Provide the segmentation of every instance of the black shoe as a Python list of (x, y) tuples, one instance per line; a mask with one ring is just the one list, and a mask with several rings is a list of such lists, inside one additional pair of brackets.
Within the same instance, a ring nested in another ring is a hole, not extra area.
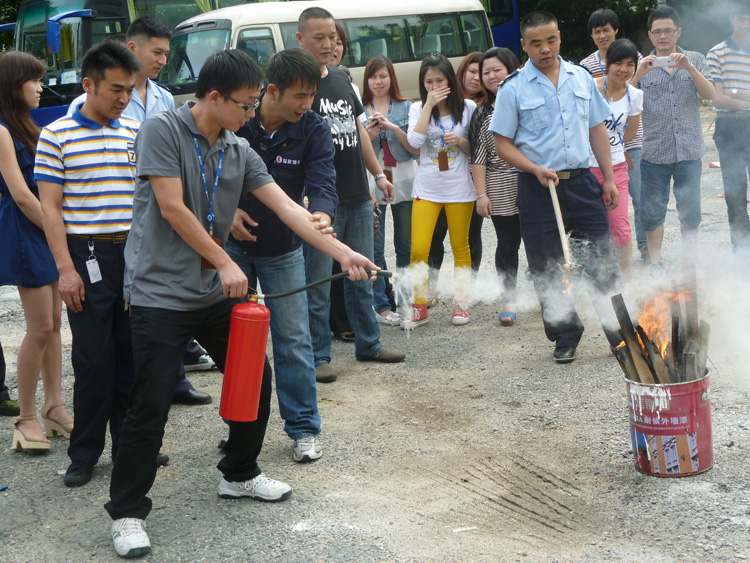
[(575, 357), (576, 347), (566, 346), (557, 346), (553, 353), (553, 358), (555, 362), (563, 364), (564, 363), (570, 363), (574, 361)]
[(229, 437), (227, 434), (226, 436), (222, 437), (219, 442), (218, 447), (220, 450), (224, 450), (225, 447), (228, 441)]
[(174, 395), (172, 399), (172, 403), (191, 405), (195, 405), (210, 404), (212, 401), (212, 397), (207, 393), (198, 391), (194, 389), (191, 389), (185, 393), (181, 393), (178, 395)]
[(8, 399), (0, 402), (0, 416), (18, 416), (20, 413), (20, 403), (16, 400)]
[(90, 481), (92, 474), (94, 463), (90, 462), (72, 462), (66, 471), (64, 479), (64, 484), (68, 487), (78, 487), (84, 485)]
[(337, 339), (343, 342), (350, 343), (354, 343), (356, 339), (354, 333), (344, 334), (338, 334), (334, 333), (333, 336)]
[(157, 454), (156, 459), (156, 465), (158, 469), (158, 467), (167, 466), (169, 462), (169, 456), (161, 452)]

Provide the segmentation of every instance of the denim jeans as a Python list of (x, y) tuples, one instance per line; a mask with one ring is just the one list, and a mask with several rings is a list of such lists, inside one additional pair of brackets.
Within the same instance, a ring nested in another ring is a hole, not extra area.
[[(345, 301), (350, 323), (355, 335), (355, 357), (366, 358), (375, 355), (382, 346), (380, 342), (380, 331), (372, 306), (372, 281), (345, 281)], [(373, 260), (373, 221), (372, 205), (370, 201), (358, 203), (339, 203), (333, 226), (339, 240), (355, 251)], [(323, 284), (307, 291), (308, 307), (315, 366), (331, 362), (331, 335), (329, 325), (330, 297), (330, 284)], [(332, 259), (323, 253), (306, 244), (304, 250), (306, 273), (308, 283), (330, 276)]]
[[(411, 226), (412, 200), (395, 204), (379, 206), (381, 213), (381, 226), (374, 240), (374, 263), (382, 269), (387, 269), (387, 264), (385, 258), (385, 218), (386, 210), (390, 207), (393, 219), (394, 235), (394, 244), (396, 256), (396, 268), (409, 268), (410, 263), (411, 241)], [(387, 283), (385, 278), (379, 277), (373, 284), (373, 304), (375, 311), (380, 312), (390, 310), (391, 305), (386, 294)]]
[[(290, 438), (297, 439), (307, 435), (319, 435), (321, 428), (321, 420), (318, 409), (312, 346), (309, 332), (307, 293), (303, 291), (280, 299), (269, 299), (264, 303), (271, 313), (270, 329), (272, 341), (276, 388), (281, 416), (285, 421), (285, 431)], [(305, 268), (302, 248), (274, 257), (256, 257), (245, 254), (239, 245), (228, 240), (225, 251), (247, 276), (249, 285), (255, 288), (258, 281), (266, 294), (283, 293), (305, 285)]]
[(681, 161), (671, 164), (654, 164), (642, 159), (641, 166), (643, 213), (644, 228), (648, 231), (654, 231), (665, 222), (670, 190), (670, 180), (674, 180), (673, 189), (678, 212), (678, 216), (681, 226), (688, 230), (694, 230), (699, 227), (701, 220), (700, 186), (702, 169), (701, 159), (686, 161)]
[(731, 117), (718, 117), (715, 123), (714, 141), (718, 149), (727, 209), (731, 240), (734, 250), (750, 247), (750, 219), (747, 208), (748, 201), (747, 190), (748, 184), (747, 180), (750, 167), (750, 128), (746, 119), (735, 119)]
[(641, 174), (641, 161), (642, 149), (630, 149), (628, 152), (633, 163), (633, 169), (629, 171), (630, 178), (629, 183), (629, 192), (633, 206), (635, 229), (637, 248), (640, 250), (647, 249), (647, 244), (646, 231), (643, 225), (643, 204)]

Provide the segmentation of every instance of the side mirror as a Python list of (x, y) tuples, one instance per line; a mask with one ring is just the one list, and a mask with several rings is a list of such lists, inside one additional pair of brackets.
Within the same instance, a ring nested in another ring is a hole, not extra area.
[(78, 10), (61, 13), (54, 16), (47, 21), (47, 42), (48, 54), (51, 56), (56, 55), (59, 51), (61, 38), (59, 21), (71, 18), (93, 18), (94, 16), (93, 10), (89, 9), (85, 9), (83, 10)]

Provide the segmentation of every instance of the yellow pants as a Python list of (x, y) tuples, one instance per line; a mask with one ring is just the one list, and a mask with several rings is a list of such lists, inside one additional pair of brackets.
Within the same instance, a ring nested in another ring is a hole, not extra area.
[(441, 203), (417, 199), (413, 203), (412, 212), (411, 263), (413, 272), (415, 265), (422, 264), (423, 275), (416, 275), (414, 282), (414, 304), (425, 305), (427, 302), (427, 290), (428, 280), (426, 267), (436, 222), (441, 209), (445, 209), (451, 246), (454, 257), (454, 271), (456, 291), (455, 297), (457, 301), (465, 302), (468, 298), (468, 281), (470, 277), (471, 259), (468, 239), (469, 227), (475, 202)]

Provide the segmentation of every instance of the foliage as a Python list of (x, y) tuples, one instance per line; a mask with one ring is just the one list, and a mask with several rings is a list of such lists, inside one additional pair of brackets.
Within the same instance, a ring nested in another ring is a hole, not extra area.
[[(15, 22), (17, 18), (19, 8), (23, 0), (0, 0), (0, 23), (8, 23)], [(0, 32), (0, 49), (4, 46), (9, 47), (12, 43), (13, 36), (12, 32)]]

